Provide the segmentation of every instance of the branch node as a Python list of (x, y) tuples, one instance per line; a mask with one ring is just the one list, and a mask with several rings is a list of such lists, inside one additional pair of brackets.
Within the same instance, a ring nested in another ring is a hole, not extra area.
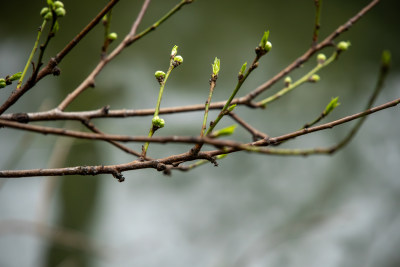
[(112, 174), (114, 178), (118, 180), (118, 182), (124, 182), (125, 180), (125, 178), (122, 174), (122, 173), (116, 170), (112, 173)]

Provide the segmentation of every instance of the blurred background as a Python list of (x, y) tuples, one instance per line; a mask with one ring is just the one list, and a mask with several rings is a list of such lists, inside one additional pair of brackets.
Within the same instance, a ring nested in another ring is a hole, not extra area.
[[(242, 153), (232, 154), (219, 162), (219, 167), (207, 164), (188, 172), (173, 171), (171, 178), (151, 169), (124, 173), (126, 181), (119, 184), (110, 174), (91, 177), (43, 177), (0, 180), (0, 266), (297, 266), (353, 266), (400, 267), (400, 139), (399, 111), (396, 107), (371, 115), (353, 141), (342, 150), (331, 156), (281, 157)], [(166, 86), (162, 107), (203, 103), (208, 95), (211, 64), (216, 56), (221, 59), (221, 69), (213, 101), (226, 100), (235, 85), (238, 71), (245, 61), (250, 63), (264, 30), (270, 30), (271, 52), (261, 60), (259, 68), (250, 76), (238, 94), (244, 95), (273, 76), (303, 53), (311, 43), (314, 19), (314, 1), (198, 0), (184, 8), (156, 30), (127, 49), (106, 67), (96, 79), (96, 88), (87, 90), (68, 110), (88, 110), (110, 105), (112, 109), (141, 109), (154, 107), (158, 93), (158, 85), (154, 78), (154, 71), (167, 69), (170, 50), (176, 44), (184, 60), (184, 64), (173, 72)], [(334, 120), (363, 110), (376, 82), (382, 50), (389, 49), (392, 53), (392, 69), (376, 105), (399, 97), (400, 79), (399, 29), (398, 2), (385, 0), (336, 40), (351, 40), (352, 46), (336, 62), (320, 72), (321, 80), (318, 84), (306, 84), (263, 110), (249, 110), (245, 107), (237, 107), (237, 113), (255, 127), (273, 136), (291, 132), (317, 117), (332, 97), (339, 96), (340, 105), (327, 120)], [(104, 165), (130, 162), (132, 157), (105, 143), (41, 135), (4, 128), (0, 131), (0, 169), (25, 169), (100, 164)], [(33, 112), (53, 108), (90, 73), (98, 61), (102, 44), (103, 28), (99, 25), (62, 61), (60, 77), (46, 77), (7, 112)], [(22, 70), (32, 48), (41, 19), (39, 13), (46, 1), (3, 1), (0, 19), (0, 77)], [(50, 44), (46, 54), (45, 62), (63, 48), (102, 8), (108, 1), (66, 1), (67, 14), (60, 22), (60, 31)], [(321, 40), (370, 2), (365, 0), (349, 1), (322, 1)], [(197, 135), (200, 130), (203, 112), (192, 112), (178, 115), (165, 115), (166, 125), (157, 135)], [(138, 135), (147, 135), (151, 117), (93, 120), (106, 133)], [(122, 1), (114, 8), (111, 30), (118, 33), (119, 39), (110, 46), (112, 50), (129, 30), (139, 11), (142, 1)], [(327, 131), (311, 134), (286, 143), (285, 147), (307, 148), (333, 145), (347, 134), (354, 122)], [(153, 0), (139, 28), (141, 32), (180, 1), (176, 0)], [(149, 155), (159, 157), (186, 151), (191, 146), (151, 144)], [(40, 122), (44, 125), (84, 130), (78, 122)], [(293, 79), (299, 78), (314, 66), (314, 58), (291, 74)], [(250, 141), (250, 136), (239, 128), (234, 136), (235, 140)], [(0, 98), (3, 102), (16, 86), (12, 85), (0, 91)], [(261, 96), (265, 97), (282, 88), (282, 82)], [(234, 123), (228, 118), (224, 118), (220, 127)], [(140, 150), (141, 144), (128, 144), (131, 148)], [(332, 51), (328, 48), (324, 51), (328, 56)], [(214, 110), (209, 118), (217, 116)]]

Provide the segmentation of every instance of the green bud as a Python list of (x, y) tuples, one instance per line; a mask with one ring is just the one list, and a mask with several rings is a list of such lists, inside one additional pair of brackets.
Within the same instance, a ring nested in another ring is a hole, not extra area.
[(53, 0), (47, 0), (47, 5), (51, 7), (55, 6), (54, 5), (54, 4)]
[(336, 108), (336, 107), (340, 105), (340, 103), (338, 101), (338, 97), (334, 97), (336, 98), (332, 98), (330, 102), (326, 107), (324, 111), (324, 114), (327, 115)]
[(152, 121), (152, 125), (155, 127), (159, 128), (163, 128), (165, 126), (165, 122), (163, 118), (162, 120), (159, 116), (154, 116), (156, 117), (153, 117)]
[(239, 72), (239, 79), (243, 76), (245, 71), (246, 71), (247, 66), (247, 62), (245, 62), (242, 66)]
[(338, 43), (337, 48), (338, 51), (344, 51), (348, 50), (349, 46), (350, 48), (351, 43), (348, 41), (342, 41)]
[(177, 54), (177, 52), (178, 46), (176, 45), (175, 44), (171, 52), (171, 58), (174, 58)]
[(320, 80), (320, 76), (317, 74), (313, 74), (309, 79), (310, 82), (314, 82), (314, 83), (319, 81)]
[(317, 60), (318, 64), (323, 64), (326, 60), (326, 55), (322, 53), (321, 53), (317, 55)]
[(5, 79), (1, 78), (0, 81), (0, 88), (4, 88), (6, 86), (6, 82)]
[(53, 12), (47, 12), (44, 16), (43, 18), (47, 21), (51, 20), (53, 16), (52, 13)]
[(50, 9), (47, 7), (46, 7), (42, 8), (42, 10), (40, 11), (40, 15), (41, 17), (45, 17), (45, 14), (46, 16), (48, 12), (49, 14)]
[(264, 50), (268, 53), (272, 48), (272, 43), (268, 41), (267, 42), (265, 46), (264, 45)]
[(176, 67), (183, 63), (183, 59), (182, 56), (178, 55), (174, 57), (173, 62), (174, 67)]
[(289, 76), (288, 76), (284, 79), (284, 83), (286, 87), (290, 86), (290, 85), (292, 82), (292, 78)]
[(66, 12), (64, 8), (62, 7), (58, 7), (60, 8), (55, 9), (55, 14), (56, 12), (57, 17), (64, 17), (66, 14)]
[(63, 2), (59, 1), (55, 1), (54, 4), (54, 8), (56, 9), (62, 7), (60, 8), (64, 8), (64, 6)]
[(111, 33), (109, 33), (107, 37), (108, 39), (112, 41), (117, 39), (118, 37), (117, 33), (113, 32)]
[(164, 80), (166, 74), (164, 73), (166, 72), (160, 71), (156, 71), (155, 74), (155, 76), (159, 83), (162, 83)]
[(22, 75), (22, 72), (19, 72), (14, 74), (10, 77), (9, 78), (10, 81), (14, 81), (20, 79)]
[(212, 63), (213, 75), (218, 75), (218, 74), (220, 70), (220, 58), (219, 60), (216, 56), (213, 65)]
[(212, 137), (213, 137), (216, 138), (214, 137), (227, 136), (232, 135), (237, 127), (237, 125), (232, 125), (227, 127), (226, 127), (219, 130), (215, 131), (212, 133)]

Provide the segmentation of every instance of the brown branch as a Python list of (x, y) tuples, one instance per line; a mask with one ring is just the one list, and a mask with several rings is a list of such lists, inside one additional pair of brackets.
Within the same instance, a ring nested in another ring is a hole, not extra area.
[(13, 92), (10, 96), (3, 104), (0, 108), (0, 114), (2, 114), (10, 107), (14, 104), (28, 91), (39, 81), (44, 77), (54, 72), (56, 67), (69, 52), (95, 27), (104, 16), (119, 0), (111, 0), (103, 9), (101, 12), (99, 12), (93, 20), (76, 36), (66, 45), (62, 51), (57, 54), (55, 58), (51, 58), (47, 65), (40, 71), (34, 79), (30, 78), (20, 90)]
[(233, 112), (230, 112), (228, 115), (237, 122), (252, 135), (253, 139), (253, 141), (256, 141), (260, 139), (265, 139), (269, 137), (268, 135), (256, 129), (252, 126), (239, 117), (238, 115)]
[[(107, 140), (126, 142), (145, 142), (168, 143), (187, 143), (189, 144), (204, 143), (217, 146), (230, 146), (243, 145), (242, 143), (238, 143), (222, 140), (217, 140), (209, 138), (174, 136), (154, 137), (150, 138), (146, 136), (137, 136), (117, 135), (90, 133), (82, 132), (64, 129), (33, 125), (0, 119), (0, 126), (3, 126), (17, 129), (45, 134), (50, 134), (85, 139), (109, 141)], [(398, 98), (389, 102), (349, 116), (344, 117), (340, 119), (317, 126), (307, 128), (277, 137), (272, 137), (255, 142), (253, 143), (256, 145), (272, 145), (277, 144), (283, 141), (314, 132), (332, 128), (336, 126), (362, 117), (397, 105), (400, 103), (400, 98)]]
[[(145, 137), (136, 137), (116, 135), (104, 135), (89, 133), (85, 133), (61, 129), (23, 124), (19, 123), (0, 119), (0, 125), (26, 130), (50, 134), (54, 134), (80, 138), (104, 140), (144, 142), (152, 142), (165, 143), (169, 142), (180, 143), (193, 143), (191, 144), (203, 143), (226, 148), (222, 150), (203, 152), (194, 155), (190, 151), (182, 154), (170, 156), (162, 159), (145, 161), (138, 160), (124, 164), (104, 166), (83, 166), (63, 168), (49, 169), (20, 170), (12, 171), (8, 170), (0, 171), (0, 177), (20, 177), (43, 176), (77, 175), (92, 175), (105, 174), (120, 175), (121, 172), (131, 170), (147, 168), (154, 168), (161, 171), (165, 170), (167, 165), (200, 159), (205, 159), (209, 160), (217, 155), (239, 151), (250, 151), (266, 154), (272, 154), (285, 155), (282, 149), (265, 148), (259, 147), (277, 144), (283, 141), (314, 132), (332, 128), (336, 126), (397, 105), (400, 103), (400, 98), (394, 100), (359, 113), (349, 116), (321, 125), (301, 130), (277, 137), (269, 138), (246, 144), (231, 141), (221, 140), (217, 140), (209, 138), (171, 136), (167, 137), (155, 137), (151, 138)], [(323, 149), (318, 148), (309, 150), (307, 153), (301, 153), (297, 155), (302, 155), (320, 153), (328, 153)]]

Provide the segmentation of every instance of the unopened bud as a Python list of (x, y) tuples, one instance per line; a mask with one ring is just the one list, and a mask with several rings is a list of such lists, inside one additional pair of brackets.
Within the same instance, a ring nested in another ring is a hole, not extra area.
[(320, 76), (317, 74), (313, 74), (309, 79), (310, 82), (314, 82), (315, 83), (319, 81), (320, 80)]
[(175, 56), (173, 60), (173, 64), (175, 68), (176, 67), (183, 63), (183, 59), (182, 56), (178, 55), (179, 56)]
[(110, 41), (113, 41), (117, 39), (118, 37), (117, 33), (113, 32), (111, 33), (109, 33), (107, 37)]
[(284, 79), (284, 83), (286, 87), (289, 87), (292, 82), (292, 78), (289, 76), (288, 76)]
[(338, 43), (337, 48), (338, 51), (344, 51), (348, 50), (348, 49), (351, 44), (349, 41), (345, 42), (347, 41), (342, 41)]
[(164, 73), (166, 72), (160, 71), (156, 71), (155, 74), (155, 76), (159, 83), (162, 83), (164, 80), (166, 74)]
[(54, 8), (56, 9), (62, 7), (60, 8), (64, 8), (64, 6), (63, 2), (59, 1), (55, 1), (54, 4)]
[(164, 119), (160, 118), (159, 116), (155, 116), (154, 118), (153, 116), (152, 123), (152, 124), (154, 127), (161, 128), (165, 126), (165, 122)]
[(318, 64), (322, 64), (326, 61), (326, 57), (325, 54), (321, 53), (317, 55), (317, 60)]
[(66, 12), (64, 8), (62, 7), (57, 8), (55, 10), (55, 14), (56, 12), (57, 17), (64, 17), (66, 14)]

